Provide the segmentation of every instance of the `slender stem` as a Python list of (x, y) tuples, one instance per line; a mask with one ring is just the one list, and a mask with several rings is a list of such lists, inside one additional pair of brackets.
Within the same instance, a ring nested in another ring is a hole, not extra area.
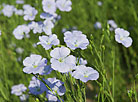
[(134, 89), (135, 97), (135, 101), (137, 102), (137, 94), (135, 86), (135, 79), (134, 81)]
[(98, 98), (98, 102), (100, 102), (100, 93), (99, 91)]
[(112, 49), (113, 62), (112, 65), (113, 63), (113, 70), (112, 74), (113, 74), (112, 87), (113, 100), (113, 102), (114, 102), (114, 92), (115, 94), (114, 90), (114, 85), (115, 77), (114, 73), (115, 75), (114, 69), (115, 65), (114, 67), (115, 63), (115, 54)]

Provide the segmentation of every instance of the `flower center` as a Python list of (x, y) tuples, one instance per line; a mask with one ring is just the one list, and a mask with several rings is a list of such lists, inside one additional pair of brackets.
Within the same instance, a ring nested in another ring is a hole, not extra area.
[(48, 45), (50, 45), (50, 42), (47, 42)]
[(76, 45), (75, 43), (75, 47), (78, 47), (77, 43)]
[(85, 75), (83, 76), (86, 78), (89, 76)]
[(20, 90), (18, 87), (17, 92), (21, 92), (21, 88)]
[(76, 45), (73, 46), (78, 47), (77, 40), (73, 43)]
[(35, 65), (32, 67), (36, 68), (39, 66)]
[(48, 5), (47, 3), (47, 7), (50, 8), (51, 6), (50, 2)]
[(58, 60), (59, 62), (63, 62), (63, 59), (59, 58)]
[(123, 40), (122, 36), (120, 39), (121, 40)]
[(65, 3), (63, 3), (62, 5), (63, 9), (65, 7)]
[(33, 14), (31, 13), (28, 15), (33, 16)]
[(24, 35), (24, 32), (21, 32), (23, 33), (19, 33), (22, 35)]
[(84, 72), (84, 77), (87, 78), (88, 76), (88, 72)]

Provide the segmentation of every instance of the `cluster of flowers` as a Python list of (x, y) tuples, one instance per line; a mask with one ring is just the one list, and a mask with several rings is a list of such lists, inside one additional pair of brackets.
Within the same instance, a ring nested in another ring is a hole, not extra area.
[[(47, 97), (48, 101), (52, 102), (51, 101), (53, 102), (58, 101), (60, 100), (55, 96), (58, 94), (60, 96), (64, 95), (66, 90), (64, 86), (63, 85), (64, 83), (59, 80), (55, 78), (49, 78), (45, 80), (45, 79), (42, 80), (46, 83), (44, 83), (36, 78), (37, 77), (32, 77), (32, 81), (31, 79), (30, 84), (28, 88), (29, 88), (31, 94), (37, 95), (41, 94), (46, 91), (46, 99)], [(46, 84), (50, 87), (45, 87), (47, 86), (44, 84)]]
[(3, 3), (3, 8), (1, 12), (2, 14), (3, 12), (3, 15), (7, 17), (11, 17), (13, 14), (14, 12), (15, 14), (16, 15), (23, 16), (24, 15), (24, 11), (21, 9), (17, 9), (14, 5), (4, 4)]
[[(71, 9), (72, 2), (69, 0), (55, 0), (57, 1), (53, 0), (44, 0), (42, 1), (43, 9), (45, 12), (46, 13), (41, 14), (47, 16), (47, 14), (56, 15), (56, 13), (55, 13), (57, 8), (62, 11), (64, 11), (69, 12), (72, 8)], [(5, 15), (3, 16), (11, 17), (15, 11), (16, 16), (17, 15), (22, 15), (20, 16), (24, 15), (24, 20), (34, 20), (35, 16), (38, 12), (35, 8), (30, 6), (31, 5), (24, 5), (23, 8), (25, 10), (19, 9), (19, 10), (14, 7), (13, 5), (9, 5), (3, 4), (4, 8), (3, 6), (2, 13)], [(17, 0), (16, 3), (18, 4), (22, 4), (25, 2), (22, 0)]]
[[(35, 8), (29, 5), (25, 5), (23, 6), (24, 12), (23, 10), (24, 20), (28, 20), (32, 21), (27, 25), (26, 24), (20, 25), (16, 28), (14, 29), (13, 33), (16, 39), (20, 40), (24, 38), (25, 35), (29, 37), (29, 32), (32, 30), (34, 34), (44, 32), (46, 35), (39, 36), (40, 43), (39, 41), (36, 45), (42, 45), (42, 47), (46, 50), (52, 49), (50, 53), (51, 58), (50, 61), (50, 65), (47, 65), (48, 60), (40, 55), (32, 54), (24, 59), (23, 64), (25, 67), (23, 68), (23, 72), (28, 74), (32, 74), (36, 75), (36, 76), (32, 78), (28, 87), (31, 94), (36, 95), (43, 94), (41, 93), (46, 92), (46, 98), (50, 101), (58, 101), (60, 100), (56, 97), (59, 95), (60, 96), (64, 95), (66, 90), (63, 82), (55, 78), (51, 78), (39, 80), (37, 76), (38, 75), (47, 75), (51, 73), (53, 71), (57, 71), (63, 74), (67, 75), (70, 73), (72, 77), (73, 77), (80, 80), (85, 83), (90, 80), (97, 80), (99, 77), (99, 73), (91, 67), (86, 67), (87, 61), (82, 58), (76, 58), (75, 56), (71, 55), (71, 51), (79, 48), (79, 49), (83, 50), (86, 49), (89, 44), (89, 40), (87, 39), (86, 35), (82, 33), (83, 32), (77, 30), (71, 31), (65, 31), (64, 34), (64, 43), (65, 41), (67, 47), (60, 45), (60, 42), (56, 34), (52, 34), (52, 28), (54, 28), (54, 24), (55, 20), (57, 17), (56, 10), (59, 9), (59, 10), (68, 12), (71, 10), (71, 6), (72, 4), (70, 0), (42, 0), (42, 2), (44, 13), (41, 13), (40, 18), (45, 20), (43, 21), (37, 21), (39, 22), (33, 21), (35, 17), (38, 12)], [(113, 20), (109, 20), (108, 23), (113, 28), (109, 30), (111, 30), (115, 29), (115, 40), (120, 43), (127, 47), (131, 46), (132, 42), (132, 40), (129, 36), (129, 32), (126, 31), (117, 27), (117, 26)], [(18, 85), (16, 85), (12, 87), (12, 89), (11, 93), (21, 97), (23, 100), (24, 96), (23, 92), (25, 92), (27, 88), (22, 84)], [(5, 11), (3, 8), (3, 14)], [(62, 47), (57, 47), (60, 46)]]
[[(57, 47), (53, 49), (50, 53), (51, 58), (50, 60), (51, 64), (47, 66), (47, 59), (42, 57), (41, 55), (31, 54), (30, 57), (26, 57), (23, 62), (24, 67), (22, 71), (28, 74), (42, 75), (46, 75), (50, 74), (52, 70), (57, 71), (66, 74), (70, 73), (74, 78), (79, 79), (84, 82), (86, 82), (89, 80), (96, 80), (99, 78), (99, 74), (97, 71), (90, 67), (86, 67), (87, 61), (82, 59), (83, 58), (76, 58), (75, 56), (71, 55), (70, 54), (70, 49), (73, 50), (79, 48), (83, 50), (87, 48), (89, 42), (85, 34), (84, 34), (80, 31), (75, 30), (73, 31), (68, 31), (64, 32), (64, 40), (67, 46), (68, 47)], [(39, 36), (40, 43), (39, 41), (36, 45), (42, 45), (42, 47), (46, 50), (48, 50), (53, 46), (59, 45), (60, 43), (59, 39), (58, 39), (56, 34), (52, 34), (52, 29), (54, 26), (54, 20), (57, 16), (56, 12), (55, 14), (57, 8), (62, 11), (67, 11), (67, 12), (71, 10), (71, 4), (72, 4), (70, 0), (43, 0), (42, 2), (44, 13), (41, 13), (40, 18), (44, 19), (44, 21), (43, 21), (36, 22), (31, 20), (35, 20), (35, 15), (38, 13), (37, 10), (29, 5), (25, 5), (23, 6), (24, 10), (24, 20), (29, 20), (33, 21), (27, 25), (23, 24), (14, 29), (13, 33), (15, 37), (15, 38), (20, 40), (24, 38), (25, 34), (28, 37), (30, 30), (32, 30), (34, 34), (44, 32), (46, 35)], [(60, 96), (64, 95), (65, 91), (64, 83), (59, 80), (55, 78), (51, 78), (45, 79), (42, 81), (35, 77), (33, 77), (28, 88), (29, 88), (29, 92), (32, 94), (37, 95), (41, 94), (46, 91), (46, 98), (50, 101), (58, 101), (58, 99), (56, 95), (57, 94)], [(21, 90), (17, 90), (14, 88), (12, 88), (12, 94), (19, 95), (16, 93), (21, 93), (25, 91), (25, 90), (20, 89), (20, 85), (16, 85), (12, 87), (17, 87)], [(48, 89), (45, 85), (46, 83), (49, 87)], [(52, 89), (50, 91), (49, 88)]]
[[(117, 25), (114, 20), (108, 20), (108, 22), (107, 22), (110, 26), (109, 30), (111, 31), (115, 31), (115, 40), (119, 43), (120, 43), (126, 47), (127, 48), (131, 46), (133, 41), (132, 42), (132, 38), (128, 36), (131, 34), (130, 33), (122, 28), (118, 28)], [(101, 29), (102, 27), (102, 26), (100, 22), (96, 22), (94, 26), (96, 29)]]
[[(58, 1), (52, 0), (43, 0), (42, 2), (44, 13), (41, 13), (40, 16), (41, 19), (44, 19), (43, 23), (42, 21), (36, 22), (31, 20), (34, 20), (36, 15), (38, 12), (35, 8), (29, 5), (25, 5), (23, 6), (24, 10), (24, 20), (29, 20), (33, 21), (31, 22), (27, 25), (26, 24), (20, 25), (16, 28), (14, 29), (13, 33), (17, 40), (18, 39), (23, 39), (26, 34), (26, 37), (30, 36), (29, 35), (30, 30), (34, 30), (33, 31), (34, 34), (38, 33), (42, 33), (43, 32), (48, 35), (51, 35), (52, 34), (52, 31), (51, 31), (54, 26), (54, 23), (56, 19), (60, 19), (60, 16), (57, 16), (56, 11), (57, 8), (59, 8), (59, 10), (69, 12), (71, 10), (71, 6), (72, 4), (70, 0), (56, 0)], [(52, 35), (53, 36), (49, 36), (52, 37), (57, 35)], [(44, 36), (42, 37), (46, 37), (48, 36)], [(41, 37), (40, 38), (41, 40)]]
[[(70, 54), (70, 50), (66, 47), (57, 47), (51, 51), (50, 54), (52, 58), (50, 59), (51, 65), (47, 65), (47, 60), (46, 58), (42, 58), (40, 55), (32, 54), (31, 53), (30, 57), (26, 57), (23, 62), (24, 67), (23, 70), (25, 73), (29, 74), (34, 73), (32, 74), (46, 75), (50, 74), (52, 70), (55, 70), (60, 72), (66, 74), (70, 73), (74, 78), (79, 79), (84, 82), (86, 82), (89, 80), (97, 80), (99, 76), (99, 74), (97, 71), (90, 67), (86, 67), (87, 61), (82, 59), (83, 58), (77, 59), (72, 55), (68, 55)], [(57, 93), (60, 96), (64, 95), (65, 91), (66, 91), (64, 86), (63, 85), (64, 83), (59, 80), (58, 80), (55, 78), (48, 78), (47, 80), (43, 79), (48, 86), (49, 86), (51, 90), (48, 89), (43, 82), (34, 77), (33, 77), (31, 82), (30, 83), (29, 87), (28, 87), (31, 94), (37, 95), (41, 94), (46, 91), (46, 96), (49, 101), (57, 101), (58, 99), (56, 96)], [(12, 94), (14, 94), (18, 96), (23, 94), (22, 93), (27, 89), (24, 87), (21, 88), (21, 85), (16, 85), (12, 87)]]
[[(109, 24), (110, 27), (109, 30), (112, 31), (117, 28), (117, 25), (114, 20), (109, 20), (108, 19), (107, 24)], [(97, 29), (101, 29), (102, 28), (102, 24), (100, 22), (96, 22), (94, 25), (95, 28)]]
[(20, 96), (20, 100), (23, 101), (27, 99), (28, 97), (29, 96), (22, 93), (24, 92), (28, 89), (23, 85), (25, 84), (18, 84), (20, 85), (16, 85), (12, 86), (12, 90), (11, 93), (17, 95), (15, 96)]
[[(64, 83), (59, 80), (55, 78), (53, 78), (43, 79), (44, 82), (43, 82), (39, 80), (35, 77), (32, 77), (32, 81), (31, 79), (29, 86), (28, 87), (31, 94), (35, 95), (39, 95), (45, 92), (46, 92), (46, 97), (48, 100), (49, 102), (53, 101), (51, 102), (61, 101), (55, 96), (58, 94), (60, 96), (64, 95), (66, 91), (65, 87), (63, 85)], [(17, 95), (15, 96), (20, 96), (20, 100), (23, 101), (27, 100), (29, 96), (30, 95), (23, 94), (23, 92), (24, 92), (28, 89), (23, 85), (25, 84), (20, 84), (18, 85), (14, 85), (12, 88), (12, 89), (11, 93)], [(47, 86), (44, 84), (46, 84), (50, 87), (45, 87)]]
[(51, 71), (54, 70), (58, 71), (62, 73), (71, 73), (71, 74), (74, 78), (79, 79), (84, 82), (87, 82), (89, 80), (97, 80), (99, 76), (98, 72), (92, 68), (84, 66), (86, 65), (84, 64), (87, 64), (86, 60), (74, 58), (76, 57), (72, 55), (68, 55), (70, 54), (70, 50), (66, 47), (57, 47), (50, 52), (51, 57), (52, 57), (50, 61), (51, 63), (51, 65), (46, 65), (47, 60), (45, 59), (47, 58), (43, 58), (39, 55), (34, 55), (34, 54), (29, 57), (26, 58), (23, 62), (24, 66), (25, 66), (23, 70), (24, 72), (29, 74), (31, 73), (36, 74), (38, 73), (40, 75), (45, 75), (50, 74)]

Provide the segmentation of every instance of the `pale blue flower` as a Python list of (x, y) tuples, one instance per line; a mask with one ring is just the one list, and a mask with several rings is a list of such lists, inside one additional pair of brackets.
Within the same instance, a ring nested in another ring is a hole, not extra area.
[(68, 30), (66, 28), (62, 28), (62, 33), (64, 33)]
[(95, 28), (97, 29), (101, 29), (102, 27), (101, 23), (100, 22), (96, 22), (94, 25)]
[(61, 15), (57, 15), (55, 19), (57, 20), (55, 21), (57, 21), (61, 19)]
[(108, 20), (108, 22), (107, 22), (110, 26), (109, 30), (110, 28), (110, 31), (112, 31), (117, 28), (117, 25), (114, 20)]
[(24, 0), (16, 0), (16, 4), (24, 4)]
[(46, 97), (47, 97), (49, 102), (53, 101), (52, 102), (58, 101), (58, 98), (54, 95), (58, 94), (59, 96), (63, 96), (65, 94), (66, 90), (64, 86), (63, 85), (64, 83), (59, 80), (55, 78), (47, 78), (49, 79), (45, 80), (46, 84), (50, 87), (52, 91), (48, 90), (47, 91)]
[(43, 58), (39, 55), (32, 54), (30, 57), (26, 57), (23, 62), (23, 64), (25, 67), (23, 69), (24, 72), (30, 74), (31, 73), (35, 74), (40, 73), (41, 74), (44, 69), (45, 66), (47, 61), (46, 58)]
[(25, 21), (30, 20), (34, 20), (36, 15), (38, 12), (35, 8), (29, 5), (25, 5), (23, 6), (24, 10), (24, 20), (27, 20)]
[(26, 102), (29, 97), (29, 95), (22, 94), (20, 97), (20, 101), (22, 102)]
[(61, 16), (59, 15), (57, 15), (52, 21), (54, 24), (61, 19)]
[(53, 22), (50, 20), (45, 20), (43, 23), (43, 28), (42, 28), (45, 33), (45, 34), (50, 35), (52, 34), (52, 29), (54, 26)]
[(50, 61), (51, 63), (51, 67), (55, 70), (60, 71), (58, 72), (64, 73), (72, 71), (74, 67), (76, 64), (76, 58), (72, 55), (68, 55), (70, 54), (70, 50), (68, 48), (64, 47), (58, 47), (54, 49), (50, 52), (51, 57), (52, 57)]
[(48, 98), (48, 102), (57, 102), (58, 100), (58, 98), (51, 92), (47, 92), (46, 95), (47, 100)]
[(23, 5), (23, 9), (31, 8), (32, 6), (28, 4), (24, 4), (26, 5)]
[(37, 47), (37, 43), (33, 43), (35, 44), (31, 45), (35, 48)]
[(86, 36), (87, 35), (82, 34), (82, 32), (80, 31), (74, 31), (72, 32), (68, 31), (64, 33), (64, 37), (65, 35), (64, 40), (68, 47), (72, 49), (73, 50), (75, 50), (77, 48), (81, 48), (82, 50), (86, 49), (88, 44), (89, 44), (89, 42)]
[(29, 24), (28, 25), (30, 29), (32, 29), (34, 34), (38, 33), (42, 33), (43, 32), (42, 28), (43, 24), (42, 22), (37, 22), (33, 21)]
[(13, 15), (14, 9), (15, 7), (12, 5), (4, 5), (4, 9), (3, 7), (2, 11), (4, 15), (4, 16), (11, 17)]
[(48, 20), (53, 20), (56, 16), (57, 18), (57, 16), (56, 12), (55, 14), (45, 13), (41, 13), (40, 18)]
[(59, 41), (56, 35), (54, 34), (53, 34), (49, 36), (46, 36), (42, 35), (44, 36), (39, 36), (39, 40), (41, 41), (36, 44), (40, 44), (44, 47), (42, 48), (46, 48), (44, 49), (47, 50), (51, 48), (53, 44), (55, 47), (55, 45), (59, 45)]
[(30, 38), (30, 35), (28, 34), (26, 34), (26, 38)]
[(1, 29), (0, 31), (0, 37), (1, 35)]
[(43, 9), (46, 13), (54, 14), (56, 11), (56, 5), (55, 0), (44, 0), (42, 1)]
[[(53, 93), (49, 91), (49, 92), (46, 93), (46, 97), (48, 100), (48, 102), (64, 102), (64, 100), (60, 98), (59, 100)], [(61, 100), (63, 101), (60, 101)]]
[(97, 2), (98, 6), (102, 6), (103, 3), (100, 1)]
[(18, 15), (22, 16), (24, 13), (25, 12), (21, 9), (16, 9), (15, 7), (14, 11), (16, 15)]
[(86, 65), (87, 64), (87, 60), (85, 60), (82, 58), (78, 58), (79, 65)]
[(16, 52), (20, 54), (22, 54), (24, 51), (24, 49), (19, 47), (17, 49), (16, 47)]
[(71, 0), (57, 0), (56, 3), (57, 9), (58, 7), (61, 11), (65, 11), (69, 12), (72, 8), (71, 7), (72, 3)]
[(28, 87), (31, 94), (36, 95), (37, 95), (41, 94), (47, 90), (47, 88), (44, 83), (37, 79), (38, 78), (32, 77), (32, 81), (30, 81), (29, 87)]
[(27, 90), (27, 88), (23, 85), (25, 84), (18, 84), (20, 85), (16, 85), (12, 86), (11, 93), (11, 94), (15, 94), (17, 96), (23, 95), (21, 94)]
[(86, 82), (90, 80), (97, 80), (99, 77), (99, 73), (95, 70), (93, 68), (84, 66), (85, 65), (79, 65), (81, 66), (76, 66), (76, 68), (74, 69), (76, 69), (72, 74), (73, 77), (77, 79), (79, 79), (84, 82)]
[(51, 65), (46, 65), (43, 70), (40, 74), (41, 75), (47, 75), (51, 73), (53, 69), (52, 70)]
[(128, 36), (131, 34), (127, 31), (121, 28), (117, 28), (116, 30), (115, 28), (115, 40), (119, 43), (120, 43), (126, 47), (130, 47), (132, 44), (132, 38)]
[(28, 34), (30, 31), (29, 27), (25, 25), (18, 25), (17, 28), (14, 29), (13, 33), (16, 39), (20, 40), (24, 38), (24, 34), (27, 35), (28, 35)]
[(22, 58), (20, 55), (17, 59), (18, 62), (21, 62)]

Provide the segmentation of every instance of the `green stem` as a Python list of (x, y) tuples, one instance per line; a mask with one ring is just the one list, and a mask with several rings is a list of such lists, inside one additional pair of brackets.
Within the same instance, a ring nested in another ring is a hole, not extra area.
[(112, 65), (113, 63), (113, 70), (112, 74), (113, 74), (112, 87), (113, 100), (113, 102), (114, 102), (114, 92), (115, 94), (114, 90), (114, 86), (115, 76), (114, 74), (115, 74), (114, 70), (115, 60), (115, 55), (112, 49), (113, 62)]
[(135, 79), (134, 81), (134, 88), (135, 98), (135, 102), (137, 102), (137, 94), (135, 86)]

